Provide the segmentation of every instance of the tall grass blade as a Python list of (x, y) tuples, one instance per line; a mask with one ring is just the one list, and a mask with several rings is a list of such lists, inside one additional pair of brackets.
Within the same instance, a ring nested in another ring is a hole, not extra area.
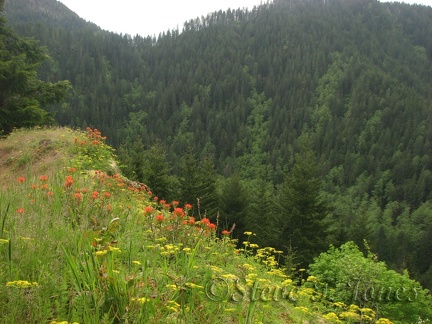
[(8, 212), (9, 212), (10, 204), (11, 203), (9, 203), (6, 208), (6, 210), (2, 218), (2, 223), (0, 233), (0, 238), (4, 237), (3, 236), (5, 225), (6, 220)]

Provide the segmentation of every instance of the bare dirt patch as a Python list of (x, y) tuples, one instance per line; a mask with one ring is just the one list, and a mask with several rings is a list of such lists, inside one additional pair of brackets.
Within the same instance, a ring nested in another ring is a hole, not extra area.
[(51, 174), (66, 166), (68, 154), (67, 151), (73, 144), (76, 133), (68, 128), (46, 128), (48, 129), (17, 130), (4, 139), (0, 140), (0, 189), (5, 189), (19, 177), (24, 177), (28, 178)]

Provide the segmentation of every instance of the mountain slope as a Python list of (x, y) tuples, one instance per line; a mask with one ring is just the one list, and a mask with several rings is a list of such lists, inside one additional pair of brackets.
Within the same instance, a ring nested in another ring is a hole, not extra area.
[[(201, 205), (214, 219), (218, 213), (229, 229), (236, 222), (241, 242), (245, 224), (260, 234), (264, 243), (286, 248), (289, 240), (282, 228), (296, 211), (283, 211), (283, 206), (291, 206), (284, 198), (282, 188), (287, 186), (299, 152), (314, 151), (323, 186), (318, 189), (322, 199), (329, 203), (325, 217), (327, 241), (338, 246), (351, 239), (361, 246), (364, 239), (391, 268), (401, 272), (406, 269), (430, 288), (432, 273), (432, 257), (429, 237), (432, 232), (432, 134), (430, 126), (432, 115), (432, 11), (430, 7), (372, 1), (303, 1), (291, 0), (265, 4), (251, 11), (233, 10), (210, 13), (207, 17), (186, 22), (182, 31), (170, 31), (156, 39), (115, 35), (107, 32), (82, 29), (70, 32), (61, 25), (48, 27), (29, 17), (30, 23), (9, 21), (23, 35), (38, 37), (55, 59), (41, 70), (41, 75), (48, 80), (69, 79), (75, 87), (68, 104), (52, 109), (60, 123), (84, 128), (89, 125), (103, 129), (114, 146), (119, 147), (124, 163), (132, 161), (128, 166), (127, 174), (159, 190), (155, 183), (165, 183), (157, 195), (166, 198), (180, 197), (183, 203), (203, 197), (210, 191), (212, 207)], [(211, 157), (220, 176), (218, 181), (193, 163), (197, 159)], [(16, 0), (24, 6), (31, 6), (29, 0)], [(197, 184), (189, 179), (211, 179)]]
[(46, 0), (39, 0), (19, 1), (5, 0), (5, 11), (9, 21), (21, 24), (42, 23), (49, 26), (56, 27), (62, 26), (60, 27), (70, 30), (75, 30), (85, 28), (90, 28), (95, 31), (99, 29), (96, 25), (90, 22), (87, 22), (66, 7), (65, 5), (58, 1)]

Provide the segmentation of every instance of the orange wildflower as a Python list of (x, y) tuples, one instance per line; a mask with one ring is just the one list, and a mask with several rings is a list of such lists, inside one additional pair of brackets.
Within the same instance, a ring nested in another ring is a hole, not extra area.
[(208, 223), (208, 227), (211, 231), (215, 231), (216, 229), (216, 225), (212, 223), (210, 223), (209, 225)]
[(190, 204), (185, 204), (184, 207), (186, 210), (190, 210), (194, 207)]
[(70, 176), (66, 176), (65, 187), (67, 187), (68, 188), (72, 186), (74, 182), (73, 177), (69, 175)]
[(220, 233), (223, 235), (230, 235), (231, 234), (230, 231), (226, 230), (224, 230)]
[(24, 208), (20, 208), (15, 211), (18, 213), (23, 214), (24, 212)]
[(144, 210), (145, 214), (150, 214), (153, 210), (154, 209), (150, 206), (146, 206)]
[(203, 218), (201, 221), (202, 224), (206, 224), (207, 226), (211, 223), (209, 219), (207, 218)]
[(178, 207), (174, 209), (174, 212), (173, 212), (175, 216), (179, 217), (183, 217), (185, 214), (183, 210), (183, 208), (180, 208)]
[(43, 175), (39, 177), (40, 181), (44, 181), (42, 182), (48, 181), (48, 177), (45, 175)]
[(98, 198), (99, 194), (97, 191), (94, 191), (91, 196), (91, 199), (94, 200)]
[(26, 179), (25, 177), (19, 177), (17, 180), (17, 182), (22, 183), (23, 183), (27, 180)]
[(164, 216), (162, 214), (158, 214), (155, 219), (157, 219), (155, 220), (161, 223), (165, 220)]
[(82, 194), (78, 192), (79, 193), (75, 193), (74, 196), (74, 198), (79, 201), (83, 200), (82, 199)]
[(48, 191), (47, 194), (50, 198), (51, 197), (55, 194), (51, 191)]

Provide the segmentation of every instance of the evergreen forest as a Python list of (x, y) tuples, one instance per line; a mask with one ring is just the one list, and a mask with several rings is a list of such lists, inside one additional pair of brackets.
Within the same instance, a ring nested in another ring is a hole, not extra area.
[[(246, 239), (245, 230), (255, 233), (254, 242), (262, 246), (272, 246), (288, 253), (284, 261), (291, 268), (307, 268), (320, 253), (352, 241), (364, 251), (372, 250), (391, 269), (402, 274), (405, 269), (427, 289), (432, 287), (432, 7), (399, 3), (381, 3), (375, 0), (275, 0), (247, 10), (235, 9), (215, 12), (186, 21), (181, 29), (146, 36), (111, 33), (83, 20), (57, 0), (6, 0), (0, 24), (0, 133), (7, 135), (15, 127), (52, 124), (84, 129), (88, 127), (100, 129), (117, 153), (124, 174), (138, 183), (145, 183), (158, 198), (193, 205), (192, 216), (207, 218), (232, 230), (240, 245)], [(8, 79), (12, 71), (21, 71), (16, 79)], [(17, 65), (6, 64), (12, 55)]]

